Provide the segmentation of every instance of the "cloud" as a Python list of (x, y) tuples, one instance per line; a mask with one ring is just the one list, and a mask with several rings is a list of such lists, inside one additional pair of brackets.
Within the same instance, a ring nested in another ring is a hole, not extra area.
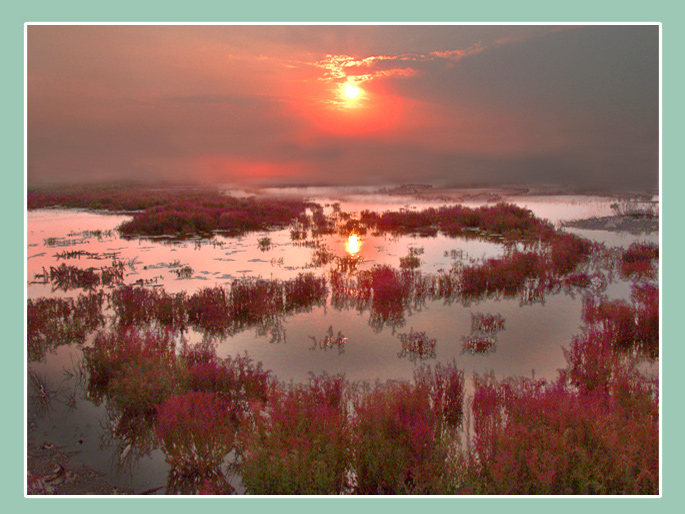
[[(370, 81), (378, 78), (395, 77), (409, 77), (420, 72), (412, 66), (412, 63), (432, 61), (445, 61), (454, 63), (468, 56), (473, 55), (485, 50), (479, 43), (468, 48), (440, 51), (434, 51), (427, 54), (419, 53), (406, 53), (395, 55), (378, 55), (368, 56), (360, 59), (347, 55), (327, 55), (325, 59), (316, 62), (315, 66), (325, 70), (322, 80), (335, 82), (348, 81), (360, 83)], [(404, 66), (397, 66), (398, 62)]]

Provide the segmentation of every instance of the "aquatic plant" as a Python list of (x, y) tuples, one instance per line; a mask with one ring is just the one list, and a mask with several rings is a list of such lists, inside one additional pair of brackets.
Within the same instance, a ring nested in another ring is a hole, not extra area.
[(471, 313), (471, 318), (472, 332), (477, 332), (493, 334), (505, 329), (505, 319), (499, 314), (495, 314)]
[(620, 264), (620, 273), (623, 278), (631, 278), (640, 279), (647, 278), (651, 279), (656, 277), (657, 270), (654, 265), (654, 261), (659, 259), (659, 250), (658, 245), (651, 243), (641, 243), (637, 242), (632, 244), (622, 253)]
[(514, 296), (522, 289), (527, 279), (534, 278), (540, 273), (541, 259), (539, 255), (533, 252), (524, 252), (514, 251), (504, 257), (487, 259), (479, 264), (463, 266), (459, 274), (460, 282), (460, 293), (466, 298), (476, 298), (500, 292), (507, 296)]
[(293, 312), (311, 308), (311, 307), (325, 302), (328, 292), (325, 277), (317, 277), (311, 273), (300, 274), (294, 279), (283, 282), (284, 304), (284, 308), (286, 312)]
[(237, 405), (229, 401), (224, 397), (211, 392), (197, 392), (193, 391), (170, 396), (157, 407), (155, 432), (160, 441), (168, 461), (175, 473), (187, 476), (195, 474), (202, 476), (210, 475), (217, 472), (226, 456), (234, 449), (237, 426)]
[(462, 353), (466, 353), (474, 355), (479, 354), (483, 355), (485, 354), (492, 353), (496, 350), (497, 342), (495, 335), (476, 333), (462, 337)]
[(550, 250), (551, 270), (558, 275), (564, 275), (569, 273), (576, 269), (579, 264), (587, 260), (592, 250), (592, 244), (588, 241), (572, 234), (559, 233), (549, 242)]
[(583, 320), (588, 326), (596, 328), (604, 332), (614, 348), (622, 351), (637, 350), (652, 359), (658, 358), (659, 348), (659, 289), (654, 285), (646, 284), (632, 286), (631, 295), (632, 304), (622, 299), (610, 301), (600, 297), (589, 297), (584, 300), (583, 307)]
[(437, 339), (432, 339), (427, 337), (425, 332), (414, 332), (412, 327), (409, 334), (401, 333), (396, 335), (402, 344), (401, 350), (397, 356), (401, 358), (407, 356), (412, 363), (418, 360), (433, 359), (436, 357), (436, 348)]
[(175, 351), (176, 341), (172, 332), (165, 330), (148, 330), (144, 331), (128, 328), (99, 331), (92, 346), (83, 350), (85, 360), (89, 375), (89, 394), (95, 403), (99, 403), (105, 398), (119, 410), (135, 412), (150, 412), (177, 389), (180, 382), (180, 372)]
[(238, 199), (230, 197), (218, 196), (216, 197), (179, 199), (151, 207), (142, 212), (134, 214), (132, 219), (121, 224), (117, 230), (124, 236), (157, 236), (164, 235), (180, 237), (186, 237), (194, 235), (209, 236), (216, 232), (234, 236), (256, 231), (263, 231), (271, 227), (286, 226), (299, 214), (303, 212), (306, 207), (305, 203), (292, 200), (260, 199)]
[(271, 249), (272, 243), (271, 239), (267, 236), (263, 237), (258, 240), (258, 247), (261, 252), (263, 252), (267, 251)]
[(472, 469), (477, 478), (471, 481), (472, 492), (494, 494), (658, 494), (658, 410), (655, 397), (638, 378), (618, 373), (611, 382), (622, 381), (621, 390), (575, 392), (560, 382), (548, 385), (541, 381), (519, 379), (500, 382), (493, 380), (477, 380), (473, 403), (475, 433)]
[(457, 367), (456, 360), (445, 363), (438, 362), (431, 366), (424, 365), (416, 369), (414, 373), (415, 388), (428, 391), (433, 411), (438, 417), (439, 422), (443, 427), (456, 428), (461, 426), (463, 418), (464, 407), (465, 385), (464, 372)]
[(241, 430), (241, 453), (240, 474), (247, 491), (253, 494), (340, 494), (346, 490), (349, 455), (349, 436), (344, 397), (345, 382), (342, 376), (312, 376), (308, 384), (277, 387), (271, 394), (265, 407), (253, 406)]
[(73, 343), (83, 343), (88, 334), (104, 324), (102, 309), (105, 296), (102, 292), (90, 292), (75, 298), (48, 298), (28, 299), (27, 304), (27, 344), (29, 361), (41, 360), (47, 352), (61, 345)]
[(432, 408), (429, 392), (423, 382), (416, 385), (399, 382), (390, 382), (382, 386), (378, 385), (369, 391), (359, 392), (354, 399), (354, 414), (352, 424), (352, 463), (355, 475), (355, 493), (360, 494), (430, 494), (440, 490), (445, 481), (449, 481), (447, 463), (447, 449), (438, 430), (440, 425), (438, 413)]
[(424, 249), (420, 248), (410, 247), (408, 255), (400, 258), (400, 268), (402, 269), (411, 270), (419, 268), (421, 264), (421, 260), (419, 256), (424, 253)]

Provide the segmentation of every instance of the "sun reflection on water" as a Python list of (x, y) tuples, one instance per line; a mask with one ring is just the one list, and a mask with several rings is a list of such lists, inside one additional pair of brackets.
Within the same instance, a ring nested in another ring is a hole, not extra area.
[(353, 255), (359, 252), (361, 244), (359, 240), (357, 235), (353, 234), (349, 236), (347, 241), (345, 245), (347, 252)]

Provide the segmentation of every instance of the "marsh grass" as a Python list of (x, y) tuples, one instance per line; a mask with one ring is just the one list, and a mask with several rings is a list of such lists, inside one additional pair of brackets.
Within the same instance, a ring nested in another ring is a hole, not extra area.
[(80, 294), (76, 299), (70, 298), (50, 298), (28, 299), (27, 304), (27, 341), (28, 357), (30, 361), (39, 361), (43, 359), (47, 352), (65, 344), (76, 343), (83, 343), (87, 335), (99, 327), (103, 326), (105, 321), (102, 312), (105, 296), (102, 292), (91, 292), (87, 294)]
[[(222, 466), (229, 459), (251, 494), (656, 494), (659, 480), (658, 383), (639, 371), (644, 358), (658, 360), (659, 292), (647, 272), (659, 255), (655, 247), (632, 247), (613, 261), (632, 270), (624, 276), (637, 279), (628, 302), (587, 295), (583, 312), (584, 330), (568, 347), (566, 367), (554, 381), (475, 376), (472, 399), (465, 398), (464, 373), (454, 364), (417, 365), (413, 380), (371, 384), (350, 383), (342, 376), (312, 376), (305, 384), (281, 383), (246, 354), (220, 358), (211, 344), (187, 344), (180, 335), (189, 326), (203, 333), (207, 340), (255, 327), (258, 334), (272, 333), (272, 340), (285, 340), (284, 316), (326, 304), (329, 288), (333, 307), (368, 312), (371, 328), (396, 330), (406, 324), (405, 318), (428, 300), (462, 303), (519, 296), (523, 303), (541, 301), (546, 293), (565, 287), (587, 289), (599, 280), (584, 265), (597, 249), (582, 239), (560, 233), (525, 210), (502, 204), (475, 209), (458, 206), (392, 213), (362, 212), (358, 221), (337, 209), (327, 218), (320, 207), (298, 203), (233, 203), (234, 199), (181, 195), (168, 191), (155, 197), (91, 194), (90, 198), (31, 196), (32, 205), (79, 204), (111, 209), (136, 206), (141, 212), (121, 231), (133, 234), (236, 234), (291, 220), (297, 242), (315, 249), (312, 261), (333, 265), (326, 278), (304, 273), (291, 280), (244, 279), (191, 294), (120, 285), (107, 294), (101, 292), (70, 299), (28, 300), (29, 357), (36, 360), (60, 342), (83, 341), (87, 334), (103, 326), (103, 300), (108, 299), (113, 311), (113, 327), (96, 333), (92, 345), (84, 349), (85, 371), (69, 371), (69, 380), (87, 376), (87, 398), (107, 407), (106, 445), (115, 446), (115, 461), (132, 469), (140, 459), (161, 448), (170, 464), (167, 493), (232, 493)], [(354, 258), (333, 260), (321, 242), (323, 235), (368, 230), (378, 233), (444, 234), (500, 242), (508, 249), (503, 257), (468, 263), (456, 252), (453, 268), (434, 274), (420, 273), (420, 252), (412, 247), (398, 269), (384, 265), (360, 270)], [(464, 340), (465, 350), (492, 349), (506, 321), (498, 314), (472, 314), (472, 334)], [(403, 345), (400, 355), (416, 361), (435, 357), (436, 340), (412, 329), (397, 336)], [(37, 404), (49, 407), (58, 394), (42, 375), (28, 373)], [(345, 337), (330, 326), (323, 339), (312, 338), (315, 347), (344, 349)], [(67, 405), (75, 399), (75, 390), (64, 395)], [(242, 215), (230, 210), (241, 205)]]
[(414, 332), (413, 326), (408, 333), (401, 333), (397, 335), (402, 345), (401, 349), (397, 356), (400, 358), (406, 357), (412, 362), (427, 360), (436, 358), (436, 347), (437, 339), (432, 339), (427, 336), (425, 332)]

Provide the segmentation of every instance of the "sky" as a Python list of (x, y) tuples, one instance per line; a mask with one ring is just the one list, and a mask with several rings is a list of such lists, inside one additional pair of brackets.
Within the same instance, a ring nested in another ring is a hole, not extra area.
[(176, 180), (254, 185), (387, 185), (412, 182), (446, 186), (556, 185), (578, 189), (657, 190), (659, 182), (659, 28), (655, 25), (562, 26), (540, 25), (194, 25), (31, 25), (27, 27), (26, 105), (27, 109), (27, 177), (29, 185), (48, 183)]

